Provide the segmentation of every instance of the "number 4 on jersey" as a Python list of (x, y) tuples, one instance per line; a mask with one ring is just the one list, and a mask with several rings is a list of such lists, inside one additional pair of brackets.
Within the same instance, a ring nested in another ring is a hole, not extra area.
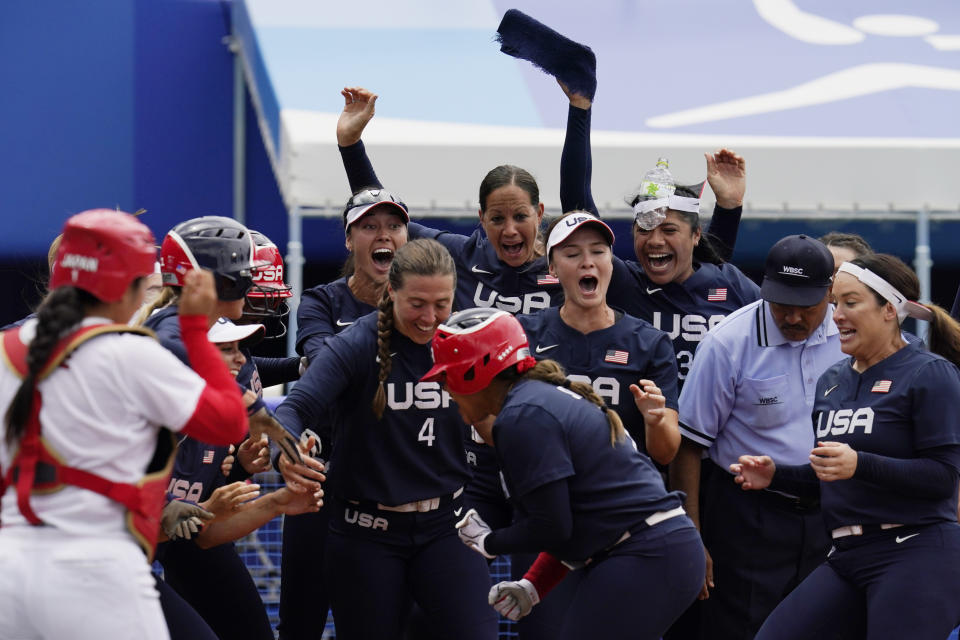
[(424, 423), (419, 433), (418, 438), (418, 442), (426, 442), (428, 447), (432, 446), (436, 436), (434, 434), (434, 418), (430, 416)]

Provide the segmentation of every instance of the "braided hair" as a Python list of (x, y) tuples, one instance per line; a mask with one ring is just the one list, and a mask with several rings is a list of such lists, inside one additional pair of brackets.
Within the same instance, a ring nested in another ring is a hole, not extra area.
[(572, 381), (568, 379), (562, 365), (553, 360), (548, 359), (537, 362), (535, 366), (521, 374), (517, 373), (516, 365), (500, 373), (496, 378), (504, 380), (511, 386), (521, 379), (531, 379), (541, 381), (568, 389), (597, 405), (605, 415), (609, 424), (611, 445), (614, 446), (625, 439), (625, 432), (622, 421), (616, 411), (607, 407), (604, 401), (597, 393), (590, 384), (579, 381)]
[(33, 398), (39, 375), (52, 356), (54, 350), (60, 339), (66, 332), (80, 323), (89, 309), (101, 303), (99, 299), (86, 291), (70, 286), (61, 286), (49, 293), (37, 310), (36, 333), (28, 348), (27, 357), (28, 371), (16, 393), (5, 416), (7, 444), (12, 447), (17, 444), (25, 431), (33, 406)]
[(378, 385), (372, 404), (373, 411), (379, 421), (386, 407), (386, 397), (385, 382), (392, 368), (392, 359), (390, 353), (390, 342), (393, 331), (395, 318), (393, 300), (390, 295), (390, 290), (397, 291), (402, 289), (406, 275), (428, 276), (451, 275), (456, 285), (456, 269), (452, 258), (446, 248), (437, 241), (430, 239), (417, 239), (407, 243), (397, 250), (390, 267), (388, 279), (390, 286), (383, 294), (378, 306), (378, 320), (377, 357), (379, 362)]

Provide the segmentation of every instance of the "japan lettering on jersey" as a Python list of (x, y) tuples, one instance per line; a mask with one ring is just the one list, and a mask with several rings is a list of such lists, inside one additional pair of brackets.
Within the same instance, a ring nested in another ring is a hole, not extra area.
[[(697, 347), (707, 333), (732, 312), (760, 298), (759, 287), (734, 266), (726, 263), (719, 266), (707, 263), (699, 264), (695, 272), (682, 283), (657, 284), (649, 280), (637, 263), (615, 259), (613, 276), (608, 294), (608, 303), (644, 320), (670, 336), (676, 355), (680, 385), (689, 373)], [(717, 295), (722, 290), (725, 294)]]

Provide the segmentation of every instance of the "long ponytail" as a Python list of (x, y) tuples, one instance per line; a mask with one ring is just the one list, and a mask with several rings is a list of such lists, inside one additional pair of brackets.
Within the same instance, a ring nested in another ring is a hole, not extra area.
[(100, 303), (98, 299), (85, 291), (69, 286), (62, 286), (50, 292), (37, 310), (36, 333), (28, 348), (27, 357), (28, 370), (9, 407), (5, 417), (7, 428), (5, 438), (8, 445), (12, 447), (18, 443), (25, 431), (33, 406), (33, 397), (40, 373), (49, 360), (60, 339), (67, 331), (80, 323), (89, 308)]

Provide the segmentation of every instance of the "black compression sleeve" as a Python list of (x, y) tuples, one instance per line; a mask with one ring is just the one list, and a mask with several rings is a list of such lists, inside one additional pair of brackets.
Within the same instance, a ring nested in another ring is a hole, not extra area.
[(947, 460), (956, 461), (960, 449), (960, 445), (952, 445), (924, 451), (925, 456), (911, 459), (899, 459), (866, 452), (857, 452), (857, 467), (853, 477), (865, 480), (904, 494), (934, 499), (950, 498), (957, 487), (958, 475), (956, 468)]
[(560, 193), (562, 212), (577, 210), (584, 210), (599, 216), (597, 208), (592, 197), (592, 153), (590, 145), (591, 109), (584, 110), (570, 105), (568, 111), (567, 126), (561, 158), (560, 173)]
[(281, 358), (270, 358), (254, 356), (254, 362), (260, 376), (262, 385), (266, 387), (293, 381), (298, 380), (300, 376), (299, 372), (300, 358), (296, 356)]
[(495, 555), (518, 552), (536, 552), (553, 547), (565, 540), (571, 535), (573, 523), (566, 478), (539, 487), (521, 498), (521, 502), (527, 514), (509, 527), (497, 530), (488, 535), (483, 545), (488, 552)]
[(349, 183), (352, 194), (364, 188), (383, 188), (365, 151), (362, 140), (354, 144), (346, 147), (338, 147), (340, 152)]
[(707, 232), (717, 252), (724, 261), (729, 261), (734, 251), (740, 222), (742, 214), (742, 206), (728, 209), (715, 205), (714, 212)]
[(819, 498), (820, 485), (813, 468), (809, 464), (795, 465), (783, 465), (777, 464), (773, 480), (769, 488), (774, 490), (804, 498)]

